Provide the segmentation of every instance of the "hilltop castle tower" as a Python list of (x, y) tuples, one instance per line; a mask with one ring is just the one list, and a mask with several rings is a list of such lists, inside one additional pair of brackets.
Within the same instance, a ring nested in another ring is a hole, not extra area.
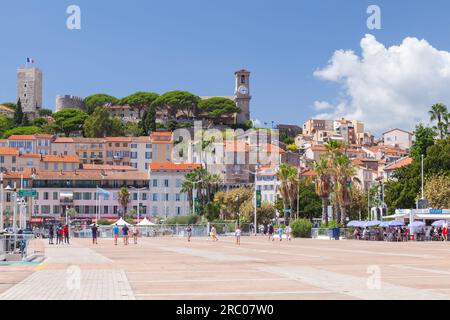
[(236, 84), (235, 89), (235, 101), (237, 105), (241, 110), (241, 113), (237, 114), (237, 118), (236, 120), (237, 124), (245, 124), (246, 120), (250, 120), (250, 103), (251, 99), (250, 90), (250, 72), (244, 69), (237, 71), (235, 73)]
[(17, 71), (17, 100), (21, 99), (22, 110), (30, 119), (38, 116), (38, 112), (42, 107), (42, 72), (40, 69), (32, 67), (34, 68), (19, 68)]

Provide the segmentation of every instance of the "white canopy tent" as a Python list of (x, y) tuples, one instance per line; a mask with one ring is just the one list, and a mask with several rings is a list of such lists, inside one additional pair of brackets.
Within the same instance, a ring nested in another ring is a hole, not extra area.
[(152, 226), (157, 225), (153, 223), (146, 218), (145, 217), (142, 221), (137, 224), (137, 226), (144, 226), (144, 227), (148, 226)]
[(124, 220), (122, 219), (124, 218), (120, 218), (120, 219), (111, 225), (112, 226), (113, 226), (117, 224), (119, 226), (123, 226), (125, 225), (130, 226), (132, 225), (128, 223)]

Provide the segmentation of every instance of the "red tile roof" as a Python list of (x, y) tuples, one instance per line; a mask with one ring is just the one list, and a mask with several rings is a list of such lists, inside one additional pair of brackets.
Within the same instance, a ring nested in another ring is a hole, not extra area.
[(9, 137), (8, 140), (36, 140), (36, 139), (35, 135), (13, 135)]
[(44, 155), (42, 161), (45, 162), (57, 162), (74, 163), (78, 163), (80, 162), (79, 157), (75, 155), (67, 156), (62, 156), (46, 155), (45, 157)]
[(413, 158), (408, 157), (404, 157), (404, 158), (398, 160), (386, 166), (384, 170), (387, 171), (389, 171), (396, 170), (409, 165), (413, 162)]
[(198, 168), (202, 166), (199, 164), (184, 164), (164, 163), (151, 163), (150, 166), (150, 170), (153, 171), (160, 171), (158, 170), (167, 171), (190, 171)]
[(129, 166), (113, 165), (109, 165), (89, 164), (84, 164), (81, 166), (83, 166), (81, 170), (97, 170), (116, 171), (136, 171), (139, 169)]
[(0, 155), (18, 155), (19, 153), (19, 151), (17, 149), (13, 148), (0, 148)]

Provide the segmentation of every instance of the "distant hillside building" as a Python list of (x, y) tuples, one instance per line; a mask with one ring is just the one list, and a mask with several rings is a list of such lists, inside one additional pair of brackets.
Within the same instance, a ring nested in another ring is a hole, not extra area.
[(83, 99), (83, 98), (75, 96), (67, 95), (62, 96), (58, 95), (56, 98), (56, 112), (61, 111), (61, 110), (71, 108), (76, 109), (85, 110), (85, 105)]
[(38, 116), (38, 112), (42, 107), (42, 72), (40, 69), (32, 67), (34, 68), (19, 68), (17, 71), (17, 100), (20, 99), (23, 111), (30, 119), (34, 118)]
[(2, 115), (8, 117), (13, 117), (15, 112), (14, 110), (7, 107), (3, 105), (0, 105), (0, 115)]

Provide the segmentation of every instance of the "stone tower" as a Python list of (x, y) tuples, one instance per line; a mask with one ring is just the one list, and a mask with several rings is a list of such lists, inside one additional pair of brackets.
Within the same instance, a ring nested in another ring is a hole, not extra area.
[(237, 105), (241, 110), (241, 114), (237, 114), (236, 120), (237, 124), (245, 124), (246, 120), (250, 120), (250, 102), (251, 98), (250, 91), (250, 72), (244, 69), (235, 72), (236, 85), (235, 90), (235, 101)]
[(19, 68), (17, 71), (17, 100), (21, 99), (22, 110), (30, 119), (38, 116), (38, 112), (42, 107), (42, 72), (40, 69), (32, 67), (34, 68)]
[(71, 108), (79, 109), (84, 111), (85, 109), (85, 105), (83, 99), (83, 98), (75, 96), (67, 95), (62, 96), (58, 95), (56, 98), (56, 112), (60, 111), (64, 109)]

